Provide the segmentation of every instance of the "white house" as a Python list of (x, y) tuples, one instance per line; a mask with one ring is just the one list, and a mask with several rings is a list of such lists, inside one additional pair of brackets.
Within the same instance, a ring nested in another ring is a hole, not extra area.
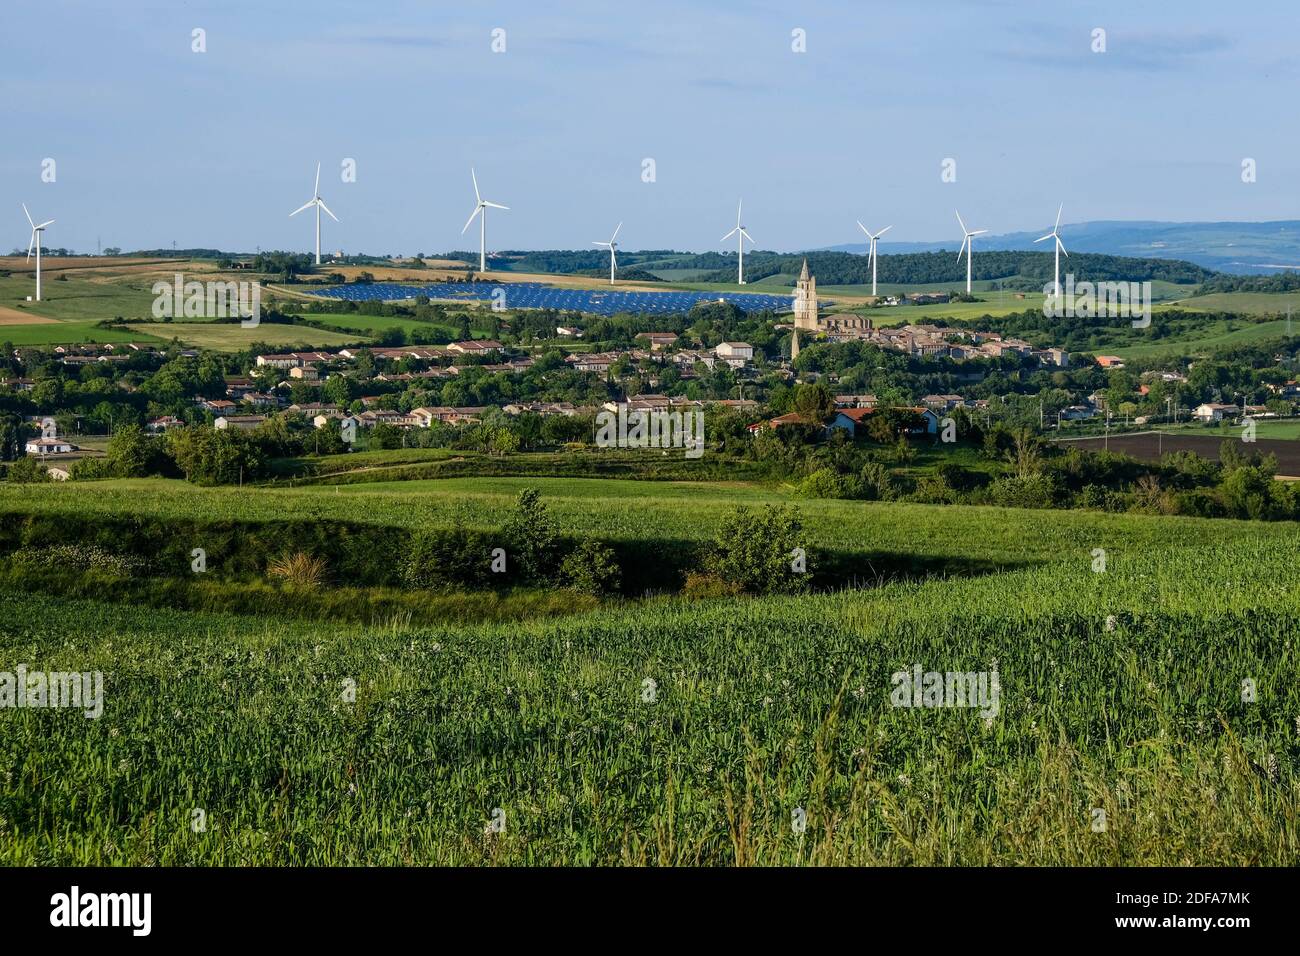
[(1196, 407), (1193, 412), (1193, 417), (1199, 421), (1207, 423), (1216, 423), (1221, 421), (1226, 417), (1234, 417), (1241, 412), (1236, 405), (1216, 403), (1205, 403)]
[(26, 454), (41, 455), (69, 453), (78, 450), (76, 446), (64, 439), (48, 437), (42, 437), (27, 441), (25, 447)]
[(740, 368), (753, 359), (753, 348), (751, 344), (740, 342), (722, 342), (714, 350), (716, 357), (735, 368)]

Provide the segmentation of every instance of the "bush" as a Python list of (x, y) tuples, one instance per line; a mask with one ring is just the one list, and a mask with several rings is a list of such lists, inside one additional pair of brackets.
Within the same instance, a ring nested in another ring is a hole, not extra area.
[(1006, 507), (1027, 508), (1049, 508), (1053, 506), (1055, 498), (1055, 486), (1049, 477), (1041, 474), (1032, 474), (1023, 476), (1010, 476), (998, 479), (990, 484), (987, 490), (988, 499), (990, 504)]
[(7, 480), (16, 483), (35, 483), (48, 482), (53, 480), (46, 469), (37, 459), (29, 457), (20, 457), (7, 468)]
[(797, 592), (806, 588), (809, 580), (808, 568), (801, 572), (793, 569), (794, 553), (803, 543), (802, 527), (798, 510), (786, 507), (770, 507), (757, 511), (740, 507), (725, 515), (711, 547), (705, 556), (702, 570), (747, 593), (760, 594)]
[(420, 531), (413, 537), (408, 553), (404, 575), (405, 582), (411, 587), (438, 590), (483, 587), (487, 586), (491, 578), (491, 554), (494, 544), (486, 535), (459, 527), (450, 530), (440, 529)]
[(595, 539), (586, 539), (566, 556), (560, 567), (561, 577), (566, 587), (583, 594), (597, 595), (616, 592), (621, 584), (621, 571), (613, 551)]
[(551, 579), (555, 565), (557, 532), (553, 520), (542, 503), (538, 489), (530, 488), (519, 492), (514, 511), (507, 520), (502, 530), (508, 554), (523, 581), (544, 582)]
[(799, 486), (799, 495), (810, 498), (835, 499), (849, 497), (846, 493), (845, 485), (840, 475), (833, 468), (825, 467), (815, 471), (803, 480)]
[(879, 462), (870, 461), (862, 466), (860, 473), (860, 497), (869, 500), (887, 500), (893, 496), (895, 490), (889, 470)]

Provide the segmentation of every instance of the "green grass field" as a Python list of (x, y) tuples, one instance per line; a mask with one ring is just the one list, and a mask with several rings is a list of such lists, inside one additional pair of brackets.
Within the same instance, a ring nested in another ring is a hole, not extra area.
[[(1286, 320), (1251, 322), (1240, 320), (1208, 320), (1191, 334), (1177, 335), (1138, 345), (1109, 347), (1103, 351), (1130, 360), (1142, 360), (1189, 355), (1204, 355), (1212, 350), (1280, 338), (1288, 334), (1288, 324)], [(1294, 327), (1300, 330), (1300, 322)]]
[(366, 336), (297, 326), (266, 323), (247, 329), (235, 323), (181, 322), (177, 323), (142, 323), (129, 325), (132, 339), (149, 334), (177, 338), (185, 344), (217, 351), (241, 351), (256, 343), (263, 343), (274, 347), (308, 349), (347, 345), (366, 340)]
[[(944, 865), (1294, 865), (1299, 857), (1300, 575), (1293, 525), (1098, 514), (804, 501), (810, 542), (918, 554), (975, 554), (1004, 561), (1011, 570), (796, 597), (616, 602), (563, 617), (495, 624), (365, 626), (170, 610), (50, 597), (37, 588), (0, 591), (0, 665), (104, 672), (104, 716), (25, 709), (0, 711), (0, 861), (7, 864)], [(196, 489), (157, 480), (0, 489), (0, 511), (197, 515), (219, 522), (317, 517), (418, 526), (460, 519), (495, 527), (519, 486), (539, 487), (564, 530), (656, 538), (708, 536), (728, 505), (786, 501), (780, 489), (588, 480), (467, 479), (328, 489)], [(893, 674), (912, 670), (996, 673), (996, 708), (892, 707)], [(1105, 573), (1094, 571), (1094, 547), (1108, 549)], [(802, 835), (790, 826), (797, 809), (808, 819)]]
[(409, 335), (418, 332), (430, 333), (437, 332), (454, 335), (457, 329), (452, 325), (423, 322), (399, 316), (374, 316), (358, 314), (339, 314), (304, 311), (296, 313), (299, 317), (335, 328), (368, 336), (393, 329), (401, 329)]

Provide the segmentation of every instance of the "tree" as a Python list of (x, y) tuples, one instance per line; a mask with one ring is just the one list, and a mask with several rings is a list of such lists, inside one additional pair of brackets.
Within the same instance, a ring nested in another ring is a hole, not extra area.
[(822, 424), (834, 414), (835, 408), (834, 398), (826, 386), (819, 383), (797, 385), (794, 392), (793, 409), (809, 423)]
[(152, 438), (139, 425), (129, 424), (117, 429), (109, 441), (107, 451), (107, 461), (111, 473), (119, 477), (144, 477), (157, 472), (158, 447), (156, 439)]

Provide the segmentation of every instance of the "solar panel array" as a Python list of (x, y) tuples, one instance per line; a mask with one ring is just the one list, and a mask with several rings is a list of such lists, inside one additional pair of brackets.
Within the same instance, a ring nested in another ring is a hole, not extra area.
[(422, 296), (435, 300), (458, 300), (489, 301), (500, 298), (505, 309), (548, 309), (606, 315), (626, 313), (679, 314), (689, 312), (697, 303), (727, 301), (748, 312), (766, 310), (779, 312), (792, 310), (792, 295), (781, 295), (750, 293), (675, 291), (610, 291), (563, 288), (534, 283), (436, 283), (415, 285), (392, 283), (370, 283), (333, 287), (309, 293), (324, 298), (352, 301), (399, 300)]

